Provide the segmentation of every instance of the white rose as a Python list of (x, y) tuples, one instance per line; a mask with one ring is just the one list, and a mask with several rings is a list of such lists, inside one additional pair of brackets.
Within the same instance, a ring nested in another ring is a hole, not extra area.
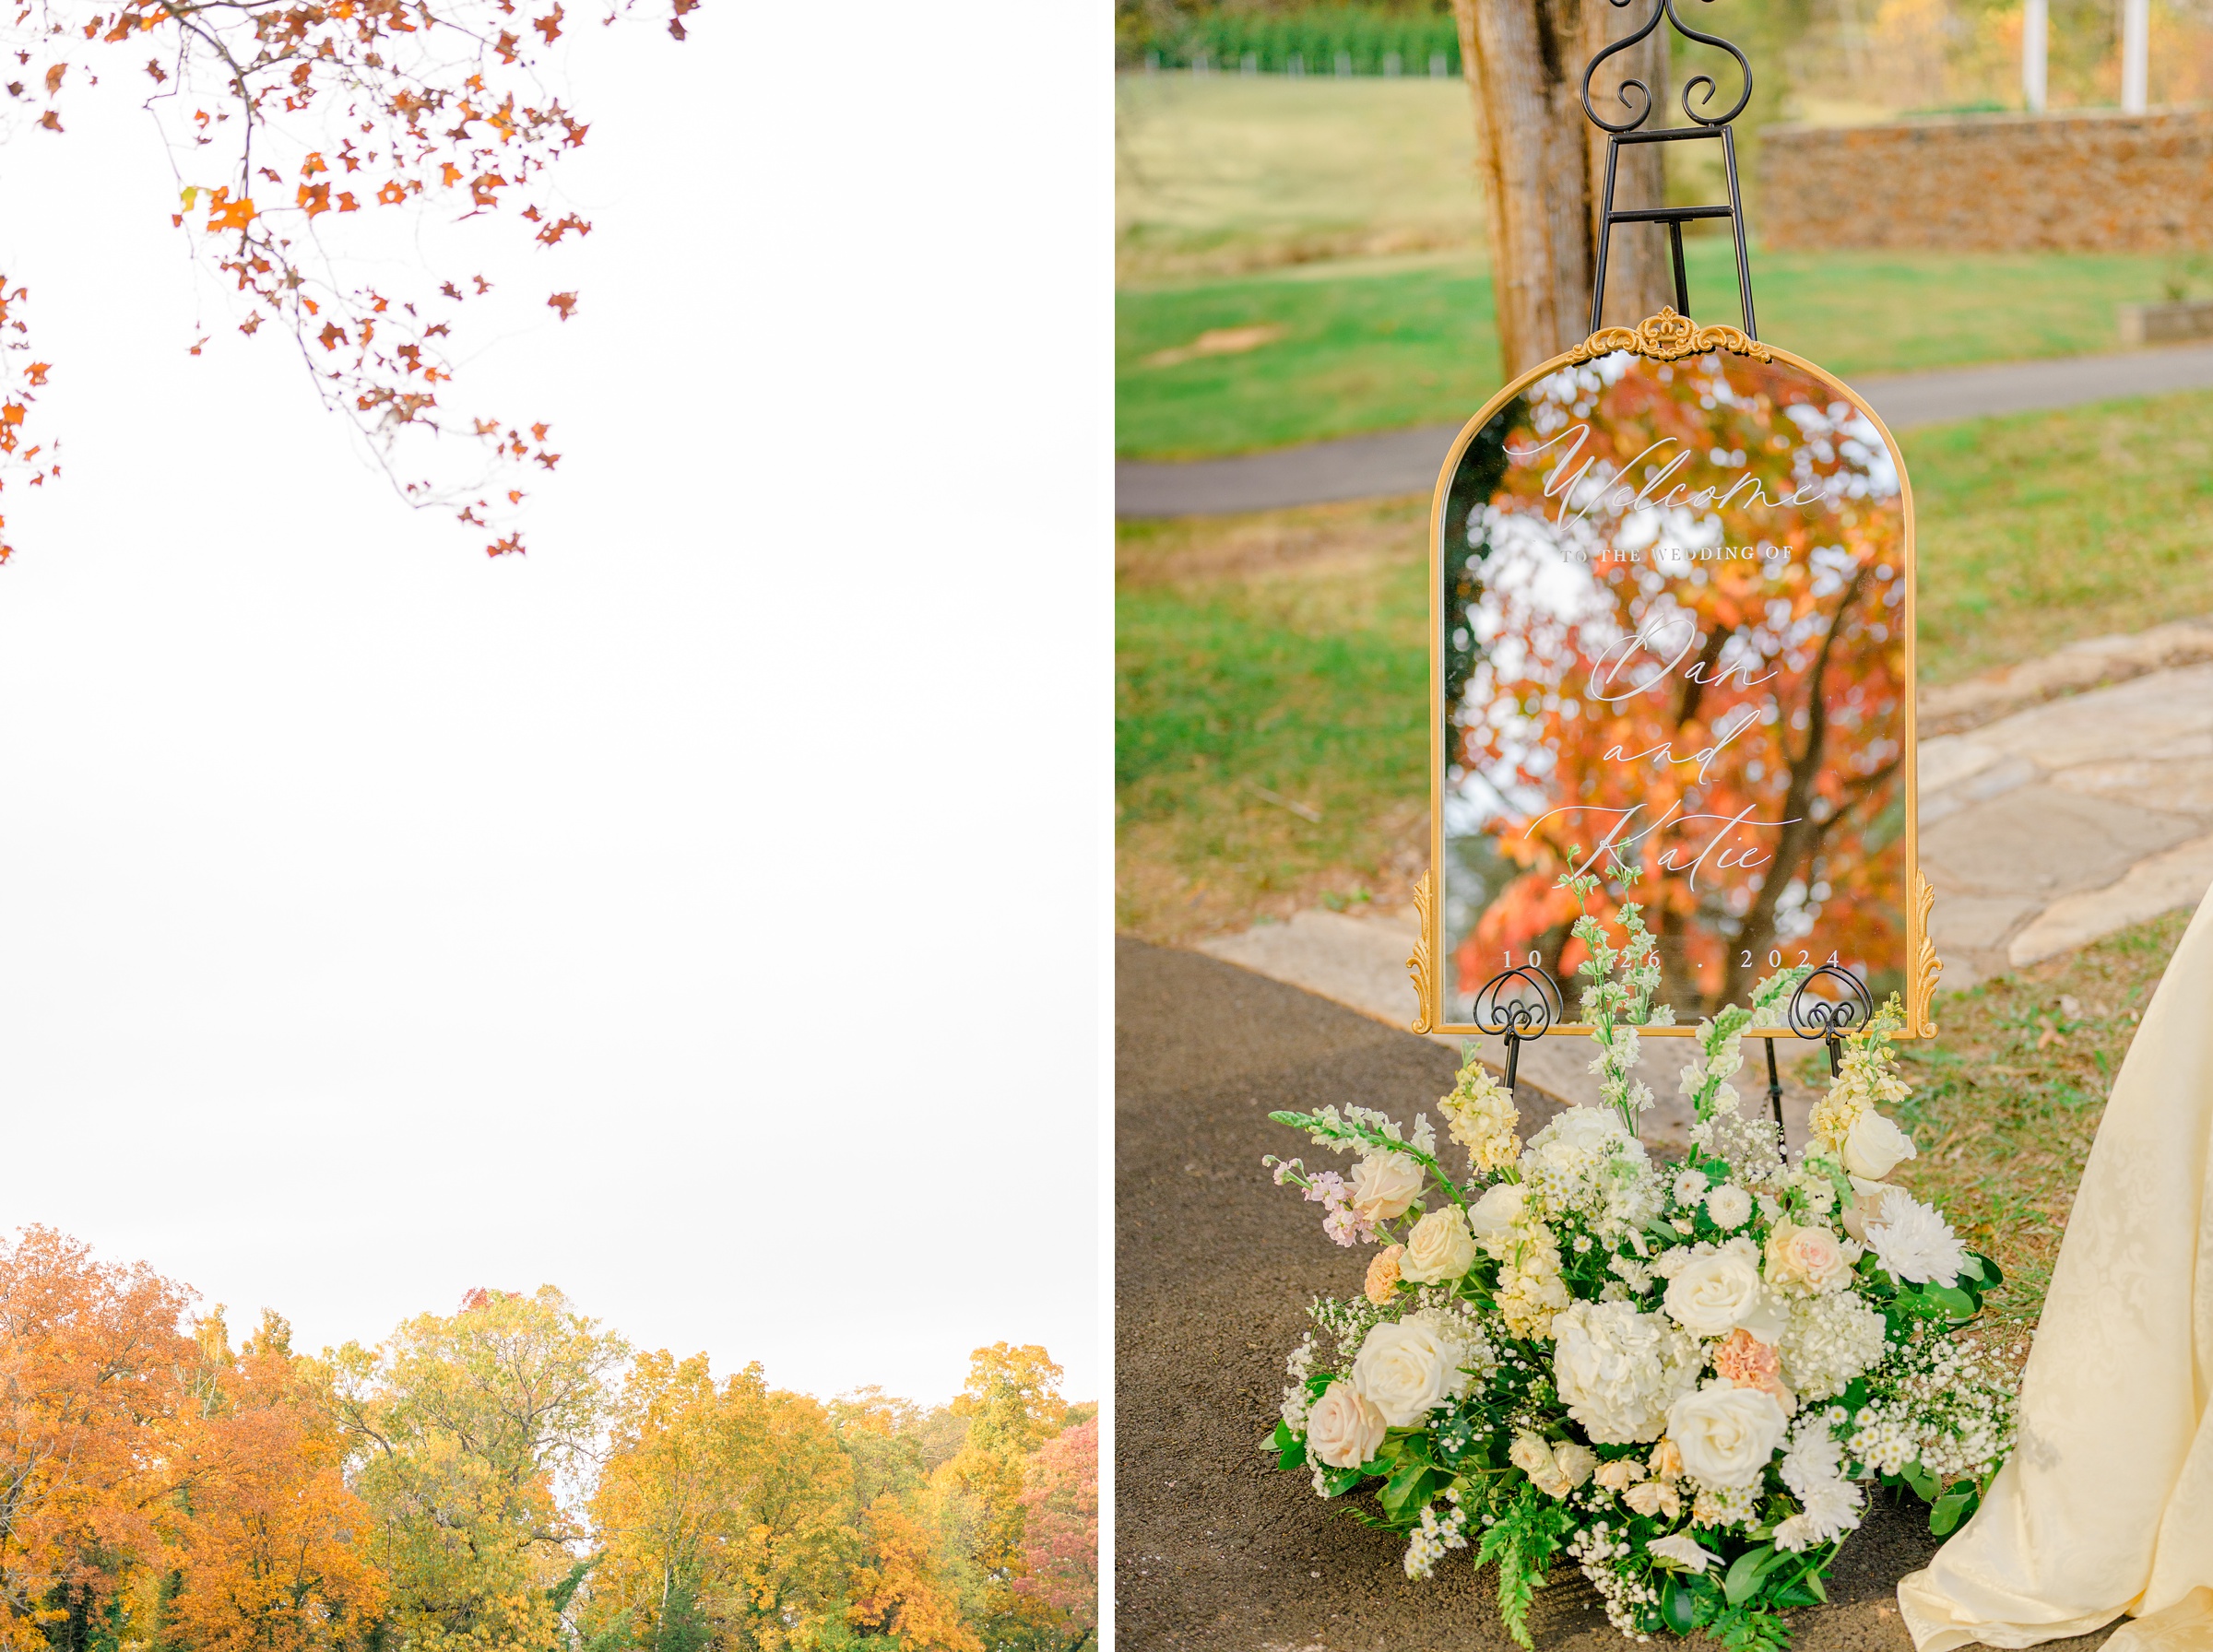
[(1666, 1434), (1677, 1445), (1687, 1474), (1715, 1489), (1748, 1487), (1757, 1483), (1785, 1435), (1789, 1422), (1780, 1401), (1762, 1390), (1717, 1386), (1684, 1395), (1669, 1408)]
[(1657, 1440), (1673, 1400), (1695, 1386), (1702, 1360), (1696, 1343), (1659, 1315), (1641, 1313), (1628, 1302), (1598, 1303), (1578, 1302), (1553, 1316), (1555, 1387), (1561, 1401), (1593, 1441), (1611, 1445)]
[(1426, 1172), (1418, 1162), (1403, 1153), (1383, 1151), (1363, 1157), (1351, 1178), (1353, 1210), (1369, 1221), (1397, 1218), (1419, 1199), (1426, 1185)]
[(1738, 1238), (1688, 1262), (1672, 1278), (1664, 1296), (1665, 1310), (1683, 1327), (1700, 1338), (1723, 1337), (1741, 1325), (1749, 1328), (1764, 1340), (1772, 1341), (1781, 1332), (1781, 1318), (1770, 1301), (1757, 1265), (1757, 1251), (1748, 1239)]
[(1355, 1468), (1372, 1459), (1384, 1440), (1387, 1426), (1381, 1412), (1345, 1381), (1334, 1381), (1308, 1412), (1306, 1443), (1308, 1455), (1328, 1466), (1343, 1469)]
[(1552, 1450), (1548, 1442), (1533, 1434), (1521, 1433), (1517, 1435), (1509, 1449), (1509, 1462), (1533, 1477), (1552, 1471), (1554, 1465)]
[(1487, 1253), (1498, 1257), (1510, 1243), (1523, 1215), (1527, 1196), (1525, 1187), (1519, 1183), (1501, 1183), (1488, 1189), (1468, 1212), (1468, 1224), (1473, 1238)]
[(1477, 1248), (1468, 1228), (1465, 1213), (1457, 1207), (1449, 1206), (1423, 1216), (1411, 1229), (1399, 1267), (1400, 1278), (1417, 1284), (1436, 1284), (1455, 1280), (1464, 1276), (1476, 1259)]
[(1749, 1217), (1752, 1210), (1751, 1196), (1743, 1188), (1734, 1184), (1724, 1184), (1708, 1193), (1704, 1200), (1707, 1215), (1718, 1227), (1726, 1232), (1741, 1227)]
[(1391, 1427), (1411, 1427), (1461, 1387), (1460, 1347), (1426, 1324), (1407, 1322), (1378, 1324), (1367, 1332), (1351, 1369), (1349, 1379), (1361, 1395), (1376, 1406)]
[(1917, 1156), (1912, 1139), (1894, 1122), (1869, 1107), (1861, 1112), (1842, 1141), (1840, 1157), (1847, 1171), (1855, 1176), (1877, 1179), (1888, 1175), (1899, 1162)]

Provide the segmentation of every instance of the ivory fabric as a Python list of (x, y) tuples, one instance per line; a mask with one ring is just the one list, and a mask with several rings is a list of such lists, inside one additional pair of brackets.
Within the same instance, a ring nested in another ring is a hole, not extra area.
[(2075, 1202), (2023, 1382), (2018, 1443), (1975, 1516), (1897, 1594), (1918, 1652), (1946, 1652), (1972, 1641), (2009, 1649), (2089, 1633), (2127, 1613), (2133, 1618), (2106, 1642), (2114, 1652), (2213, 1652), (2213, 895), (2198, 909), (2152, 998), (2112, 1090)]

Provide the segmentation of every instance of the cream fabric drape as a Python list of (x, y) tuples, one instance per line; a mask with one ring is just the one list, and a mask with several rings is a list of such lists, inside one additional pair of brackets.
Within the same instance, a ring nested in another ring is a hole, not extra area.
[(2025, 1375), (2018, 1445), (1976, 1514), (1924, 1569), (1900, 1582), (1898, 1599), (1919, 1652), (1945, 1652), (1973, 1641), (2009, 1649), (2091, 1632), (2125, 1613), (2133, 1616), (2106, 1644), (2116, 1652), (2213, 1652), (2213, 895), (2201, 904), (2150, 1003), (2114, 1086), (2083, 1176)]

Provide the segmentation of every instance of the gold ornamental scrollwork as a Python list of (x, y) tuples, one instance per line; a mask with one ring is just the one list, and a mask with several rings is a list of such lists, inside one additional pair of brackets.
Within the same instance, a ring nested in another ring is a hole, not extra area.
[(1428, 1033), (1432, 1029), (1430, 936), (1433, 898), (1432, 873), (1426, 871), (1415, 887), (1414, 896), (1417, 913), (1418, 926), (1414, 950), (1405, 962), (1417, 996), (1417, 1007), (1410, 1030), (1416, 1033)]
[(1737, 327), (1722, 324), (1700, 326), (1668, 307), (1633, 329), (1621, 327), (1602, 328), (1568, 352), (1566, 360), (1574, 364), (1624, 350), (1663, 362), (1721, 350), (1771, 363), (1772, 352)]
[(1915, 901), (1919, 937), (1913, 973), (1915, 1015), (1919, 1023), (1912, 1029), (1916, 1036), (1934, 1037), (1937, 1031), (1934, 1019), (1933, 1007), (1936, 985), (1943, 967), (1931, 936), (1935, 892), (1925, 877), (1915, 869)]

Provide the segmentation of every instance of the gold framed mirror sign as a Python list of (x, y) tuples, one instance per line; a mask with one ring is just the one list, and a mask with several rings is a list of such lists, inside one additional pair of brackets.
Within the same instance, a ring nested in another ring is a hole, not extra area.
[[(1751, 1029), (1775, 1034), (1899, 992), (1910, 1034), (1929, 1035), (1937, 962), (1927, 935), (1931, 896), (1916, 856), (1913, 514), (1898, 444), (1864, 400), (1818, 366), (1727, 326), (1700, 326), (1669, 310), (1635, 328), (1611, 327), (1509, 384), (1463, 427), (1442, 468), (1431, 513), (1432, 856), (1414, 959), (1417, 1032), (1484, 1032), (1483, 994), (1523, 990), (1507, 973), (1533, 964), (1565, 987), (1582, 957), (1566, 874), (1601, 874), (1589, 910), (1608, 921), (1634, 900), (1656, 938), (1662, 983), (1654, 999), (1682, 1033), (1783, 965), (1813, 969), (1791, 1012)], [(1552, 1030), (1583, 1032), (1569, 988)]]

